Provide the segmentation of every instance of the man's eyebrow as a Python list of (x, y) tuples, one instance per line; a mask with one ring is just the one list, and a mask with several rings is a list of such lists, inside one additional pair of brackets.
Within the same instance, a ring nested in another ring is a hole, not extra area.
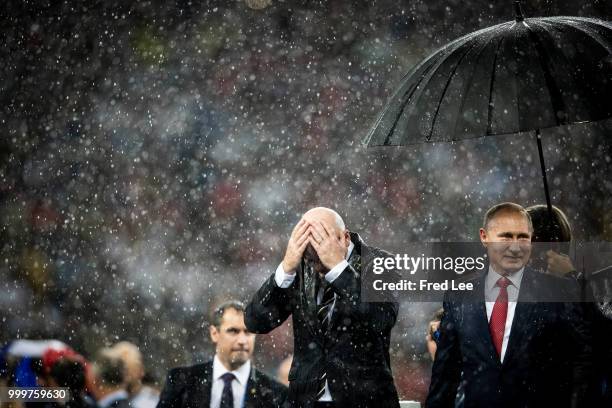
[(516, 233), (508, 231), (503, 231), (505, 232), (500, 232), (496, 235), (499, 237), (510, 237), (510, 238), (516, 235), (517, 237), (524, 238), (529, 237), (529, 234), (527, 233), (522, 232)]

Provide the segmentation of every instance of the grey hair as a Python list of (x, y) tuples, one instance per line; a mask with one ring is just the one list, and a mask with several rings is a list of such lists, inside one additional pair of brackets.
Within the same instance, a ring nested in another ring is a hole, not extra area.
[(533, 227), (531, 218), (529, 214), (525, 208), (518, 204), (510, 202), (502, 202), (504, 203), (497, 204), (487, 210), (484, 217), (483, 222), (483, 229), (487, 230), (490, 223), (499, 213), (506, 212), (512, 212), (517, 213), (523, 215), (527, 219), (529, 227), (530, 232), (533, 232)]

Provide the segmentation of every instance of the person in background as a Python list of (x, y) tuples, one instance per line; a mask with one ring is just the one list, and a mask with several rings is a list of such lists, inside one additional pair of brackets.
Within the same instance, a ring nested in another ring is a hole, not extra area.
[(289, 384), (289, 379), (288, 379), (291, 366), (293, 359), (293, 355), (290, 355), (281, 361), (277, 370), (277, 380), (286, 386), (290, 385)]
[(151, 372), (152, 371), (146, 370), (142, 380), (142, 384), (147, 387), (148, 387), (155, 393), (159, 396), (160, 392), (161, 392), (159, 382), (155, 375)]
[(255, 343), (255, 335), (247, 330), (244, 320), (244, 305), (240, 302), (233, 300), (224, 303), (217, 307), (212, 316), (209, 331), (210, 337), (215, 346), (215, 354), (212, 361), (187, 367), (180, 367), (170, 370), (157, 407), (164, 408), (277, 408), (282, 405), (286, 397), (286, 387), (252, 366), (251, 361)]
[(135, 408), (152, 408), (156, 407), (159, 400), (159, 393), (150, 387), (143, 385), (143, 380), (145, 372), (142, 355), (140, 351), (136, 345), (127, 341), (123, 341), (116, 344), (111, 348), (119, 357), (123, 362), (125, 369), (126, 388), (130, 398), (131, 405)]
[(61, 407), (72, 408), (93, 408), (97, 405), (85, 394), (86, 372), (86, 368), (82, 361), (71, 357), (61, 357), (52, 364), (49, 373), (49, 385), (52, 387), (63, 387), (68, 388), (70, 399), (65, 403), (56, 404)]
[(129, 401), (129, 395), (126, 389), (125, 376), (125, 368), (123, 362), (112, 349), (104, 348), (98, 352), (97, 356), (93, 364), (93, 373), (94, 379), (91, 390), (97, 403), (98, 408), (131, 408), (132, 406)]
[[(439, 341), (440, 333), (439, 327), (441, 321), (444, 314), (444, 309), (440, 307), (435, 313), (432, 319), (429, 323), (428, 328), (428, 333), (426, 336), (426, 343), (428, 352), (432, 361), (435, 361), (435, 356), (437, 348), (437, 342)], [(465, 396), (460, 382), (457, 392), (454, 408), (459, 408), (463, 407), (464, 398)]]
[[(551, 219), (546, 205), (534, 205), (526, 209), (532, 221), (534, 230), (532, 242), (541, 242), (562, 245), (558, 252), (551, 249), (541, 253), (539, 265), (543, 271), (553, 275), (575, 279), (579, 283), (582, 293), (582, 299), (586, 300), (590, 298), (590, 288), (587, 281), (582, 273), (576, 270), (572, 261), (568, 255), (569, 244), (573, 239), (571, 226), (567, 217), (562, 210), (555, 206), (552, 207), (553, 211)], [(584, 303), (585, 315), (591, 321), (593, 329), (594, 369), (593, 406), (607, 407), (612, 406), (612, 343), (609, 338), (612, 331), (612, 320), (608, 318), (601, 312), (600, 305), (589, 303)]]
[(444, 311), (441, 307), (435, 313), (432, 320), (429, 323), (428, 328), (428, 332), (426, 336), (426, 343), (427, 349), (432, 361), (436, 360), (435, 359), (435, 355), (437, 347), (437, 343), (439, 336), (439, 327)]
[(562, 210), (555, 206), (552, 206), (552, 219), (549, 213), (547, 206), (539, 204), (528, 207), (526, 210), (532, 222), (533, 228), (532, 242), (541, 244), (536, 244), (533, 249), (531, 267), (556, 276), (563, 277), (573, 275), (577, 275), (575, 268), (568, 254), (569, 250), (569, 244), (572, 239), (572, 234), (570, 225), (567, 217)]

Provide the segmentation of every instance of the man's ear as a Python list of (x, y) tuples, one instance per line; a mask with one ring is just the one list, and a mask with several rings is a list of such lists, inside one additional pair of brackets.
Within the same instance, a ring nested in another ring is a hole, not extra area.
[(209, 328), (210, 337), (212, 341), (212, 342), (216, 344), (218, 342), (219, 332), (217, 329), (217, 327), (213, 325), (212, 324)]
[(345, 230), (344, 233), (344, 237), (347, 248), (348, 248), (350, 241), (351, 241), (350, 234), (349, 230)]
[(480, 228), (479, 232), (480, 240), (484, 247), (486, 248), (487, 246), (488, 238), (486, 230), (484, 228)]

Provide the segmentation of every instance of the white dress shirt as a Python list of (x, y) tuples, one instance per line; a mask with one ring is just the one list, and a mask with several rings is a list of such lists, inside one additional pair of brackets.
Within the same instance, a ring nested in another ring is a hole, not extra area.
[[(500, 360), (503, 363), (510, 336), (512, 324), (514, 317), (517, 301), (524, 270), (523, 268), (513, 274), (505, 275), (510, 282), (507, 288), (508, 296), (508, 307), (503, 339)], [(500, 287), (496, 284), (502, 276), (498, 273), (490, 266), (488, 273), (485, 279), (485, 296), (487, 319), (490, 321), (494, 305), (500, 291)]]
[(155, 392), (151, 387), (143, 386), (138, 393), (132, 397), (130, 401), (132, 408), (156, 408), (159, 401), (159, 393)]
[(234, 408), (242, 408), (244, 402), (246, 387), (250, 375), (251, 367), (251, 362), (249, 360), (237, 369), (233, 371), (228, 370), (220, 361), (216, 354), (213, 360), (212, 386), (211, 389), (210, 408), (219, 408), (221, 401), (224, 386), (224, 382), (221, 378), (226, 372), (231, 372), (235, 377), (231, 384), (232, 386), (233, 400)]
[(128, 395), (127, 391), (123, 390), (120, 390), (113, 392), (100, 400), (96, 403), (99, 408), (106, 408), (116, 401), (121, 400), (126, 400), (128, 399)]
[[(354, 248), (354, 244), (350, 240), (348, 249), (344, 260), (327, 272), (324, 277), (327, 282), (331, 283), (338, 278), (348, 265), (348, 260)], [(282, 262), (277, 268), (275, 274), (275, 281), (277, 285), (282, 288), (288, 288), (293, 282), (295, 278), (295, 271), (291, 274), (286, 273), (283, 269)], [(333, 401), (328, 385), (327, 380), (326, 380), (324, 393), (318, 401), (327, 402)], [(328, 319), (331, 319), (336, 300), (336, 295), (334, 292), (334, 299), (328, 313)], [(321, 287), (317, 295), (317, 304), (321, 303), (324, 291)]]

